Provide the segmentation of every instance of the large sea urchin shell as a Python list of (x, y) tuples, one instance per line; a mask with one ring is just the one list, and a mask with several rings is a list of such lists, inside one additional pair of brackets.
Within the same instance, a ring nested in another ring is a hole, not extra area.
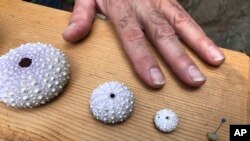
[(122, 122), (128, 118), (131, 114), (134, 109), (135, 98), (134, 98), (133, 94), (129, 89), (129, 88), (122, 83), (115, 81), (111, 81), (113, 82), (107, 82), (99, 86), (98, 88), (93, 91), (90, 102), (90, 109), (94, 117), (98, 120), (105, 123), (113, 124), (117, 123)]
[(10, 106), (18, 108), (22, 108), (38, 106), (45, 103), (53, 98), (58, 95), (59, 92), (63, 90), (63, 88), (66, 84), (69, 78), (69, 65), (65, 55), (58, 49), (55, 48), (50, 45), (39, 43), (27, 43), (15, 49), (11, 49), (9, 53), (0, 57), (0, 100)]
[(177, 128), (179, 121), (177, 114), (172, 110), (168, 109), (163, 109), (159, 111), (158, 111), (155, 116), (154, 119), (155, 124), (158, 129), (163, 132), (171, 132), (175, 130)]

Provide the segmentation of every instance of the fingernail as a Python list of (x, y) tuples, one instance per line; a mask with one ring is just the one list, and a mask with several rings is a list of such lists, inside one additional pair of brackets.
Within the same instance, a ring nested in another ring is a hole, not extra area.
[(209, 47), (208, 52), (209, 50), (209, 54), (214, 60), (215, 61), (220, 61), (224, 59), (225, 58), (223, 54), (221, 54), (223, 53), (219, 51), (218, 47), (214, 46), (210, 46), (212, 47)]
[(75, 23), (71, 23), (65, 30), (64, 32), (68, 31), (69, 30), (74, 29), (76, 25)]
[(205, 81), (206, 79), (204, 75), (200, 72), (196, 66), (192, 65), (188, 67), (188, 71), (189, 75), (192, 79), (194, 81)]
[(151, 80), (153, 83), (153, 84), (157, 85), (161, 85), (165, 84), (165, 79), (163, 75), (159, 69), (157, 68), (151, 68), (150, 70), (150, 74)]

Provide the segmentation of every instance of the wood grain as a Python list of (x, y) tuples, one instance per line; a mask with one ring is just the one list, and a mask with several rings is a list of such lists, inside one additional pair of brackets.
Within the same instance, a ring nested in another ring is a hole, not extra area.
[(249, 70), (248, 75), (249, 73), (248, 81), (248, 85), (249, 83), (248, 88), (248, 103), (247, 101), (248, 105), (247, 108), (248, 106), (248, 123), (250, 123), (250, 60), (249, 62)]
[[(215, 68), (203, 62), (192, 52), (188, 50), (187, 51), (207, 77), (207, 81), (205, 85), (198, 89), (193, 89), (186, 86), (176, 78), (153, 48), (152, 51), (157, 58), (167, 79), (167, 84), (163, 89), (155, 90), (148, 88), (136, 75), (126, 55), (123, 50), (114, 30), (108, 21), (96, 20), (90, 35), (82, 42), (75, 44), (66, 43), (61, 37), (61, 33), (67, 25), (71, 13), (36, 5), (17, 0), (0, 0), (0, 51), (1, 55), (7, 53), (9, 49), (18, 47), (20, 44), (30, 42), (42, 42), (52, 44), (66, 53), (71, 63), (71, 79), (69, 84), (60, 96), (46, 105), (32, 109), (15, 109), (8, 107), (4, 104), (0, 102), (0, 140), (49, 140), (53, 141), (66, 140), (92, 140), (140, 140), (149, 141), (153, 140), (190, 141), (205, 141), (207, 132), (214, 130), (218, 125), (221, 117), (226, 117), (228, 121), (222, 127), (219, 132), (220, 141), (229, 141), (229, 124), (244, 124), (249, 123), (249, 88), (249, 58), (244, 54), (228, 50), (222, 49), (226, 56), (226, 61), (221, 67)], [(113, 126), (103, 124), (93, 119), (92, 115), (89, 111), (89, 100), (92, 91), (97, 85), (109, 80), (116, 80), (124, 82), (134, 91), (136, 99), (136, 108), (132, 116), (125, 123)], [(155, 129), (153, 122), (153, 117), (156, 111), (165, 107), (173, 109), (178, 113), (181, 122), (179, 128), (174, 132), (170, 134), (164, 134)]]

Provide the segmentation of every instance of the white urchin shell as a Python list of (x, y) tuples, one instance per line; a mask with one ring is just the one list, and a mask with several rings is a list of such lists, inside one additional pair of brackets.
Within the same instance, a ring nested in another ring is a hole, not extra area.
[[(67, 82), (69, 78), (69, 65), (65, 55), (58, 49), (55, 48), (50, 45), (39, 43), (27, 43), (15, 49), (11, 49), (10, 52), (0, 57), (0, 100), (10, 106), (18, 108), (22, 108), (38, 106), (45, 103), (53, 98), (58, 95), (58, 93), (62, 91)], [(28, 58), (31, 61), (29, 66), (22, 66), (21, 62)]]
[(177, 127), (179, 123), (179, 120), (177, 115), (173, 110), (169, 109), (161, 109), (161, 110), (157, 112), (154, 118), (154, 122), (156, 126), (160, 131), (165, 132), (170, 132), (174, 131)]
[(105, 123), (112, 124), (119, 123), (124, 121), (130, 116), (134, 109), (135, 101), (135, 99), (132, 91), (126, 86), (122, 83), (115, 81), (110, 81), (112, 82), (107, 82), (101, 85), (93, 91), (90, 101), (90, 109), (94, 117), (98, 120)]

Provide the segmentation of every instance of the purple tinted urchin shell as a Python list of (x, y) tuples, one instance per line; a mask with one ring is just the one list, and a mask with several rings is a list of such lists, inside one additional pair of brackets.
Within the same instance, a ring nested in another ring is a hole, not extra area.
[(0, 57), (0, 101), (4, 102), (9, 106), (17, 108), (22, 108), (38, 106), (45, 103), (49, 101), (56, 96), (62, 91), (67, 82), (69, 78), (69, 65), (65, 55), (58, 49), (55, 48), (50, 45), (39, 43), (27, 43), (15, 49), (11, 49), (9, 53)]
[(98, 120), (102, 122), (110, 124), (114, 124), (119, 123), (124, 121), (130, 116), (134, 109), (135, 97), (134, 99), (133, 93), (129, 88), (122, 83), (115, 81), (111, 81), (113, 82), (107, 82), (101, 85), (93, 91), (90, 101), (90, 109), (94, 117)]
[(170, 132), (174, 131), (177, 127), (179, 123), (179, 119), (177, 115), (173, 110), (169, 109), (161, 109), (161, 110), (157, 112), (154, 118), (154, 122), (156, 126), (160, 131), (165, 132)]

